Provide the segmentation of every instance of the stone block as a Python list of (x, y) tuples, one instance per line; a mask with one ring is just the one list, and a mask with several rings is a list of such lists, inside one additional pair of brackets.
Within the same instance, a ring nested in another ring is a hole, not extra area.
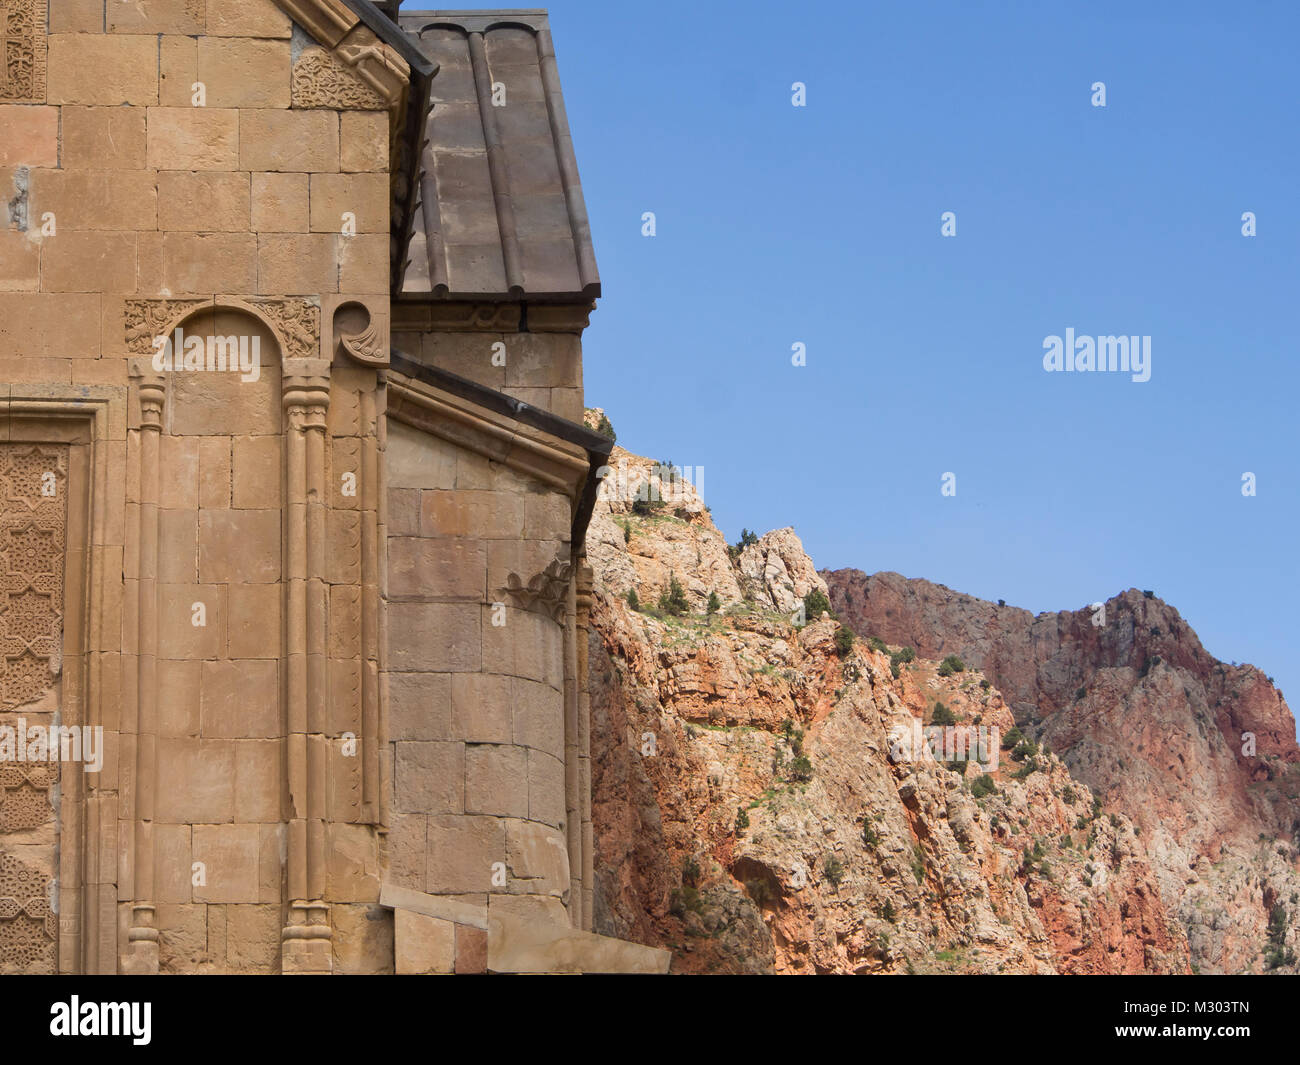
[[(159, 500), (161, 508), (195, 510), (199, 504), (198, 482), (199, 474), (199, 440), (195, 438), (179, 437), (165, 437), (160, 443), (160, 457)], [(165, 553), (169, 548), (164, 540), (159, 549)], [(194, 580), (192, 573), (187, 580)]]
[(371, 826), (356, 824), (334, 824), (327, 827), (328, 838), (327, 895), (330, 899), (360, 902), (377, 902), (380, 894), (380, 871), (377, 836)]
[(256, 974), (272, 974), (280, 971), (281, 951), (281, 908), (277, 903), (264, 905), (231, 905), (226, 907), (227, 921), (227, 969), (232, 972)]
[(199, 437), (199, 506), (206, 508), (229, 508), (231, 496), (231, 442), (228, 437)]
[(456, 957), (455, 972), (462, 975), (477, 974), (485, 974), (488, 969), (488, 934), (485, 930), (465, 925), (456, 925)]
[[(205, 32), (204, 0), (108, 0), (106, 10), (106, 28), (109, 33), (147, 34), (201, 34)], [(55, 0), (54, 7), (61, 1)]]
[(271, 0), (207, 0), (206, 27), (208, 35), (222, 37), (286, 38), (291, 36), (292, 23), (290, 17)]
[(525, 533), (525, 509), (531, 498), (503, 492), (450, 490), (422, 492), (420, 514), (421, 532), (424, 536), (452, 537), (473, 535), (485, 539), (520, 539)]
[(486, 552), (482, 541), (466, 537), (437, 538), (415, 537), (390, 537), (388, 544), (388, 587), (391, 595), (468, 599), (481, 603), (486, 593)]
[(384, 291), (388, 284), (390, 239), (387, 235), (371, 234), (362, 234), (351, 238), (338, 237), (339, 275), (339, 291), (354, 293), (368, 293)]
[(428, 817), (426, 846), (427, 868), (426, 891), (436, 894), (452, 894), (490, 891), (493, 863), (505, 862), (505, 829), (502, 821), (495, 817), (446, 815)]
[(256, 237), (246, 233), (189, 233), (169, 232), (163, 235), (162, 252), (162, 276), (165, 289), (174, 292), (252, 292), (256, 284)]
[(197, 884), (192, 887), (194, 900), (211, 903), (255, 903), (259, 901), (260, 871), (260, 834), (258, 825), (238, 824), (206, 825), (198, 824), (193, 827), (192, 861), (203, 863), (204, 885)]
[(0, 292), (36, 291), (40, 285), (41, 244), (29, 238), (27, 233), (14, 230), (0, 230)]
[(254, 173), (252, 177), (252, 229), (260, 233), (307, 233), (309, 226), (309, 175), (293, 173)]
[(233, 659), (277, 659), (280, 654), (283, 587), (278, 584), (232, 584), (228, 590), (228, 625), (226, 654)]
[(481, 624), (483, 610), (478, 604), (397, 602), (388, 604), (388, 627), (390, 642), (389, 667), (398, 672), (476, 672), (481, 668), (483, 647)]
[(120, 230), (157, 228), (157, 175), (149, 170), (31, 170), (31, 217), (37, 220), (47, 212), (52, 212), (58, 222), (60, 236), (67, 230), (99, 229)]
[(49, 32), (53, 34), (76, 33), (104, 33), (105, 0), (57, 0), (50, 5), (49, 18)]
[(257, 292), (269, 294), (292, 295), (319, 295), (338, 291), (338, 265), (336, 242), (343, 239), (329, 235), (263, 234), (257, 238)]
[(414, 536), (420, 534), (420, 520), (421, 492), (415, 489), (389, 488), (387, 495), (387, 531), (394, 536)]
[(281, 478), (284, 444), (280, 436), (236, 437), (233, 442), (233, 507), (241, 509), (268, 509), (279, 507), (282, 501)]
[(451, 692), (453, 677), (465, 676), (430, 673), (385, 673), (390, 737), (393, 741), (411, 740), (447, 740), (463, 738), (453, 725)]
[(239, 173), (185, 172), (161, 172), (158, 176), (158, 228), (163, 230), (244, 233), (250, 228), (250, 175)]
[(48, 292), (89, 292), (130, 294), (136, 292), (136, 236), (132, 233), (79, 232), (70, 230), (45, 241), (42, 253), (42, 288)]
[(156, 901), (162, 903), (190, 903), (192, 899), (192, 872), (191, 829), (189, 825), (179, 824), (154, 824), (153, 837)]
[(455, 487), (456, 471), (456, 453), (452, 448), (422, 432), (397, 422), (389, 423), (386, 457), (388, 469), (389, 488), (448, 489)]
[(522, 817), (529, 817), (529, 786), (528, 753), (525, 749), (509, 745), (472, 744), (467, 746), (465, 752), (465, 808), (467, 813)]
[(451, 677), (451, 702), (453, 735), (469, 743), (508, 744), (512, 742), (512, 721), (511, 678), (499, 675), (478, 673), (456, 673)]
[(205, 738), (274, 738), (282, 732), (279, 693), (279, 664), (277, 660), (254, 659), (227, 661), (206, 661), (202, 663), (201, 694), (201, 735)]
[[(158, 38), (151, 34), (128, 35), (120, 34), (71, 33), (50, 35), (48, 39), (48, 100), (49, 104), (129, 105), (146, 106), (158, 103)], [(130, 5), (115, 4), (123, 8)]]
[(529, 750), (528, 755), (528, 789), (529, 795), (528, 818), (558, 827), (564, 823), (566, 812), (564, 766), (562, 761), (537, 750)]
[(232, 822), (234, 815), (234, 744), (228, 741), (199, 740), (163, 737), (158, 740), (157, 816), (159, 821), (186, 824), (216, 824)]
[(456, 953), (456, 927), (454, 923), (400, 909), (394, 911), (395, 968), (397, 975), (449, 974), (455, 971)]
[(193, 583), (196, 579), (197, 510), (192, 509), (170, 509), (159, 512), (159, 550), (157, 566), (158, 579), (169, 584), (182, 584)]
[(386, 173), (362, 174), (332, 173), (311, 175), (310, 187), (311, 231), (326, 233), (343, 233), (349, 223), (353, 234), (376, 233), (388, 234), (389, 225), (389, 181)]
[(337, 112), (307, 110), (245, 109), (239, 113), (239, 144), (240, 162), (238, 169), (247, 171), (321, 173), (337, 172), (339, 168), (339, 121)]
[(347, 172), (389, 171), (389, 125), (387, 115), (383, 113), (347, 111), (341, 114), (340, 147), (340, 170)]
[(403, 813), (455, 814), (464, 813), (465, 769), (465, 749), (463, 744), (455, 742), (398, 741), (395, 746), (394, 808)]
[(157, 663), (159, 733), (165, 736), (198, 738), (200, 725), (200, 673), (202, 663), (198, 661), (162, 660)]
[[(160, 658), (181, 659), (214, 659), (220, 654), (224, 621), (224, 595), (222, 589), (214, 585), (187, 584), (159, 584), (158, 589), (158, 646)], [(203, 610), (195, 610), (200, 603)]]
[(331, 921), (334, 931), (332, 939), (335, 972), (344, 975), (380, 975), (394, 973), (394, 913), (376, 904), (344, 904), (336, 903), (331, 906)]
[(34, 106), (2, 105), (0, 109), (0, 129), (4, 129), (4, 136), (0, 143), (0, 166), (53, 167), (59, 166), (59, 109), (54, 107)]
[(230, 511), (200, 511), (199, 568), (203, 580), (238, 583), (274, 583), (280, 579), (280, 510), (234, 510)]
[(240, 739), (235, 745), (235, 821), (248, 824), (264, 824), (279, 823), (281, 816), (281, 801), (283, 748), (279, 739)]
[(150, 169), (194, 171), (233, 171), (248, 168), (240, 166), (240, 112), (232, 109), (185, 107), (155, 107), (148, 110), (147, 139), (147, 158)]
[(509, 820), (507, 824), (507, 859), (512, 891), (560, 897), (570, 890), (570, 867), (566, 841), (558, 829), (527, 820)]
[(562, 693), (544, 683), (520, 678), (512, 678), (513, 740), (517, 745), (531, 747), (562, 760), (564, 753), (564, 703)]

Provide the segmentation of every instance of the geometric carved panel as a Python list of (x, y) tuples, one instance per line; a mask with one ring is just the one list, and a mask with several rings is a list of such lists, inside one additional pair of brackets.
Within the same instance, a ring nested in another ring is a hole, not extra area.
[(48, 729), (57, 719), (45, 696), (56, 688), (61, 669), (69, 455), (68, 445), (0, 444), (0, 726), (5, 726), (4, 747), (0, 755), (0, 973), (56, 972), (57, 918), (51, 905), (57, 858), (54, 798), (59, 778), (59, 762), (35, 756), (25, 740), (16, 741), (17, 730)]
[(50, 689), (60, 670), (68, 454), (66, 445), (0, 444), (0, 712), (31, 703)]
[(44, 102), (46, 95), (46, 0), (0, 0), (0, 102)]

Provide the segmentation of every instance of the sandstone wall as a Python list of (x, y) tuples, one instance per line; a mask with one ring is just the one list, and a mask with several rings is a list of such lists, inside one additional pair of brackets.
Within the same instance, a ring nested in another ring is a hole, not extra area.
[[(106, 729), (106, 765), (62, 796), (64, 840), (87, 839), (61, 866), (60, 968), (274, 972), (289, 964), (359, 971), (392, 969), (391, 919), (377, 913), (382, 816), (378, 732), (377, 580), (382, 399), (375, 371), (353, 363), (356, 352), (387, 355), (390, 102), (333, 48), (378, 43), (342, 13), (322, 45), (270, 0), (16, 0), (9, 8), (7, 63), (0, 94), (0, 414), (27, 439), (67, 441), (69, 424), (85, 425), (86, 462), (70, 474), (67, 492), (85, 508), (88, 531), (65, 628), (87, 643), (85, 665), (61, 677), (64, 718)], [(257, 338), (262, 362), (255, 381), (227, 371), (156, 370), (152, 340), (180, 325), (191, 335)], [(320, 907), (286, 911), (285, 899), (337, 903), (328, 919)], [(281, 942), (286, 923), (306, 930), (301, 940)]]

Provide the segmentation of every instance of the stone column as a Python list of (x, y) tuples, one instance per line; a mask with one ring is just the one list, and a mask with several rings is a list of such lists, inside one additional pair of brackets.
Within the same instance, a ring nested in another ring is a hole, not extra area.
[(591, 794), (592, 782), (590, 758), (590, 700), (588, 680), (590, 613), (593, 600), (594, 571), (586, 563), (586, 555), (578, 555), (576, 568), (577, 677), (579, 796), (581, 846), (581, 864), (582, 922), (579, 927), (587, 931), (592, 931), (594, 890), (594, 839), (592, 823)]
[(327, 496), (326, 491), (325, 435), (330, 383), (330, 360), (315, 358), (283, 359), (282, 398), (285, 415), (285, 499), (283, 529), (285, 605), (283, 646), (286, 756), (288, 775), (288, 919), (282, 934), (282, 970), (286, 973), (320, 973), (332, 970), (331, 932), (325, 894), (325, 846), (328, 686), (327, 675), (327, 595), (325, 568)]
[(134, 759), (131, 767), (133, 788), (131, 844), (132, 902), (128, 932), (128, 954), (122, 970), (135, 974), (156, 974), (159, 970), (159, 933), (155, 922), (154, 841), (158, 715), (157, 680), (158, 624), (157, 576), (158, 572), (161, 431), (166, 395), (166, 376), (153, 369), (150, 359), (138, 359), (131, 365), (131, 376), (136, 382), (140, 423), (138, 431), (139, 496), (136, 512), (136, 697), (134, 701)]

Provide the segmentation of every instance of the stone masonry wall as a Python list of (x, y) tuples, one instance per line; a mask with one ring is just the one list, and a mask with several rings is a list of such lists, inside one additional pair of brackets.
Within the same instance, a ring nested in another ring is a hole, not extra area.
[[(280, 971), (284, 923), (316, 919), (286, 913), (283, 902), (302, 895), (334, 902), (333, 966), (346, 971), (392, 971), (392, 920), (378, 915), (382, 769), (368, 751), (344, 751), (345, 734), (375, 738), (378, 676), (374, 602), (366, 600), (378, 555), (378, 440), (383, 404), (374, 370), (350, 365), (333, 347), (338, 306), (354, 299), (387, 318), (389, 283), (389, 116), (382, 98), (270, 0), (0, 0), (7, 47), (0, 89), (0, 404), (23, 402), (26, 418), (94, 401), (107, 409), (98, 480), (69, 487), (88, 496), (94, 514), (91, 583), (104, 604), (89, 681), (108, 733), (106, 767), (86, 784), (88, 878), (117, 899), (92, 938), (100, 897), (87, 892), (85, 914), (64, 916), (94, 941), (62, 968), (158, 965), (165, 971)], [(228, 373), (149, 372), (152, 338), (181, 319), (191, 335), (251, 334), (261, 340), (262, 373), (251, 383)]]
[[(531, 600), (508, 591), (569, 557), (570, 498), (472, 452), (392, 421), (388, 431), (388, 557), (386, 611), (389, 640), (387, 686), (394, 787), (387, 878), (398, 886), (563, 922), (570, 875), (565, 839), (564, 658), (568, 579), (552, 586), (559, 597)], [(447, 926), (440, 969), (464, 971), (475, 946), (475, 929)]]

